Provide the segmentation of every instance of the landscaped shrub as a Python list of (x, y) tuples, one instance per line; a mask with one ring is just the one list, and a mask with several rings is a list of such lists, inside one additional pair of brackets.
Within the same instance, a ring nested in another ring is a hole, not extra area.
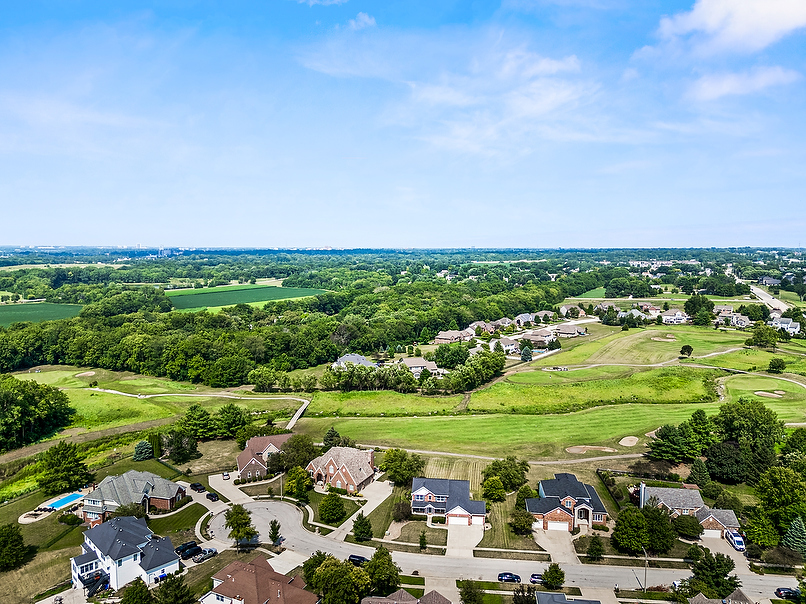
[(757, 560), (761, 560), (764, 553), (764, 549), (756, 543), (749, 543), (746, 548), (746, 554), (748, 558)]
[(64, 524), (71, 526), (76, 526), (82, 524), (83, 520), (78, 516), (74, 514), (70, 513), (65, 513), (58, 517), (58, 522)]
[(328, 488), (328, 492), (334, 492), (341, 495), (347, 495), (349, 494), (347, 490), (342, 488), (335, 487), (331, 485)]
[(604, 532), (609, 532), (609, 528), (607, 525), (601, 524), (592, 524), (592, 529)]
[(800, 564), (803, 559), (800, 553), (783, 546), (779, 546), (770, 550), (769, 550), (763, 554), (763, 561), (771, 565), (786, 566), (794, 566)]
[(432, 519), (432, 523), (435, 524), (446, 524), (446, 518), (442, 516), (433, 516)]
[(711, 481), (705, 485), (701, 488), (701, 492), (704, 497), (715, 500), (717, 499), (724, 489), (724, 487), (717, 482)]

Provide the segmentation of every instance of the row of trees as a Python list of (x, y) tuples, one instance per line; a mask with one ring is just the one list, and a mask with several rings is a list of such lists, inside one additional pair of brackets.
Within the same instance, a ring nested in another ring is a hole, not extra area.
[(39, 384), (32, 380), (20, 380), (8, 375), (1, 375), (0, 380), (0, 452), (12, 450), (34, 442), (69, 424), (75, 411), (69, 405), (69, 400), (65, 394), (55, 387)]
[(346, 560), (342, 561), (329, 554), (319, 551), (314, 552), (303, 564), (304, 581), (322, 597), (322, 604), (358, 604), (362, 598), (372, 594), (387, 595), (400, 586), (400, 568), (395, 564), (389, 551), (382, 546), (376, 550), (371, 559), (361, 566), (356, 566)]

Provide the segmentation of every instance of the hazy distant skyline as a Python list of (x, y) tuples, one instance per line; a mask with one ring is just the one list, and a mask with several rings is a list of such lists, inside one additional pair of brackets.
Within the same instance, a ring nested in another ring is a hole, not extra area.
[(319, 0), (107, 2), (78, 0), (69, 3), (32, 0), (7, 6), (0, 15), (0, 196), (4, 212), (1, 245), (102, 245), (272, 247), (631, 247), (746, 246), (799, 247), (806, 244), (806, 136), (806, 4), (801, 0), (526, 0), (473, 1)]

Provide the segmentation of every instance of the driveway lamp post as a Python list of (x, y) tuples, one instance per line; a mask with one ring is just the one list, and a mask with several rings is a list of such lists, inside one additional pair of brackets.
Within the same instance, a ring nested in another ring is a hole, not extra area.
[(643, 590), (646, 594), (647, 588), (647, 577), (648, 561), (648, 557), (646, 549), (642, 546), (642, 549), (644, 553), (645, 563), (645, 574), (644, 581)]

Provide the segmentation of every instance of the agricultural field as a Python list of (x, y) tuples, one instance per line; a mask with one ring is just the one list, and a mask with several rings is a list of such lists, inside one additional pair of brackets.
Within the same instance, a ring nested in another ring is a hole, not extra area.
[(5, 327), (17, 322), (39, 322), (70, 318), (77, 316), (80, 312), (83, 306), (74, 304), (58, 304), (43, 302), (38, 303), (12, 304), (6, 304), (0, 305), (0, 326)]
[[(505, 412), (527, 414), (565, 413), (595, 406), (634, 403), (682, 403), (705, 402), (715, 398), (715, 392), (708, 384), (709, 380), (717, 377), (718, 371), (678, 367), (655, 369), (634, 373), (625, 377), (612, 377), (612, 368), (595, 368), (581, 370), (583, 381), (573, 381), (577, 371), (559, 372), (524, 372), (510, 376), (506, 382), (500, 382), (472, 394), (468, 407), (469, 412)], [(554, 375), (566, 374), (555, 380)]]
[(314, 396), (311, 404), (306, 412), (306, 416), (311, 417), (326, 415), (400, 416), (405, 415), (423, 415), (447, 413), (457, 407), (462, 401), (462, 396), (434, 397), (424, 396), (417, 394), (403, 394), (392, 391), (372, 391), (366, 392), (359, 391), (355, 392), (317, 392)]
[(212, 288), (179, 290), (166, 292), (177, 310), (186, 310), (217, 309), (242, 303), (247, 304), (260, 304), (271, 301), (300, 298), (325, 293), (324, 290), (301, 288), (286, 288), (274, 286), (256, 284), (252, 285), (224, 286)]

